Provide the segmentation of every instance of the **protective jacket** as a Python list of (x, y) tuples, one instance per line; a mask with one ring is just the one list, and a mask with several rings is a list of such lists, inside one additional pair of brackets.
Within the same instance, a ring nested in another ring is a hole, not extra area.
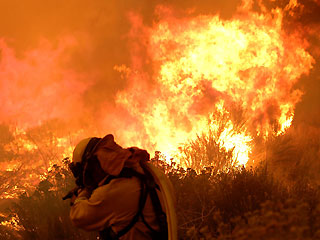
[[(90, 197), (88, 192), (84, 191), (80, 193), (74, 204), (71, 208), (70, 217), (75, 226), (88, 231), (101, 231), (106, 227), (111, 226), (113, 231), (116, 233), (120, 231), (127, 226), (135, 215), (138, 209), (140, 196), (140, 186), (139, 179), (135, 177), (130, 178), (116, 178), (112, 180), (107, 184), (97, 188), (93, 192)], [(127, 240), (140, 239), (151, 239), (151, 232), (140, 218), (139, 220), (121, 239)], [(155, 230), (159, 230), (150, 197), (148, 195), (143, 211), (143, 215), (147, 223)]]
[[(144, 150), (136, 149), (138, 148), (123, 149), (114, 142), (112, 135), (108, 135), (100, 141), (94, 153), (100, 162), (102, 169), (109, 175), (92, 193), (86, 190), (81, 191), (71, 207), (70, 214), (71, 220), (75, 226), (88, 231), (102, 231), (106, 229), (111, 229), (114, 233), (118, 233), (128, 226), (139, 210), (141, 198), (141, 179), (135, 176), (129, 176), (121, 177), (120, 174), (123, 168), (129, 168), (140, 174), (144, 173), (140, 163), (149, 157)], [(152, 232), (150, 228), (156, 231), (160, 230), (158, 222), (150, 196), (146, 195), (142, 210), (143, 220), (140, 216), (136, 222), (127, 233), (120, 237), (121, 240), (137, 239), (142, 240), (152, 239)], [(163, 200), (161, 195), (157, 189), (157, 194), (162, 206)], [(109, 176), (115, 176), (109, 181), (105, 182)]]

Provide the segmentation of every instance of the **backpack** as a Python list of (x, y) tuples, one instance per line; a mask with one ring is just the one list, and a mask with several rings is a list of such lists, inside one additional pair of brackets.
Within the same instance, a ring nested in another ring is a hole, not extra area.
[[(135, 177), (139, 178), (141, 190), (140, 188), (139, 208), (137, 212), (128, 225), (117, 233), (112, 230), (112, 227), (108, 227), (98, 233), (101, 240), (117, 240), (124, 235), (129, 232), (132, 227), (141, 219), (145, 226), (149, 229), (151, 233), (152, 239), (157, 240), (168, 240), (168, 231), (167, 216), (163, 210), (157, 193), (157, 189), (161, 191), (159, 186), (156, 182), (153, 176), (147, 166), (142, 166), (144, 174), (139, 173), (134, 170), (130, 168), (124, 168), (118, 176), (109, 176), (103, 184), (108, 184), (112, 179), (119, 178), (128, 178)], [(158, 224), (160, 228), (160, 231), (154, 230), (145, 220), (143, 215), (143, 211), (148, 195), (150, 195), (151, 201), (156, 215), (156, 219)]]

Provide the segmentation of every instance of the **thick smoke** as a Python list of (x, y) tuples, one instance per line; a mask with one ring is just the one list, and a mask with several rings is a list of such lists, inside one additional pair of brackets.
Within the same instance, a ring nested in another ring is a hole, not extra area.
[[(130, 14), (134, 13), (142, 16), (143, 25), (151, 26), (158, 20), (155, 10), (159, 4), (173, 7), (178, 15), (218, 14), (224, 19), (231, 18), (242, 2), (234, 0), (222, 1), (198, 1), (192, 0), (184, 1), (180, 0), (168, 1), (135, 1), (131, 0), (111, 1), (100, 0), (96, 1), (80, 0), (72, 0), (61, 3), (52, 0), (44, 1), (34, 0), (23, 2), (15, 0), (11, 1), (0, 0), (0, 42), (1, 56), (0, 60), (1, 92), (0, 122), (21, 123), (31, 126), (55, 118), (71, 121), (78, 119), (87, 123), (99, 118), (104, 115), (112, 115), (111, 111), (122, 111), (116, 108), (114, 101), (116, 94), (128, 86), (127, 78), (122, 77), (120, 72), (114, 70), (115, 66), (130, 65), (130, 54), (133, 48), (133, 44), (130, 38)], [(255, 11), (270, 11), (276, 8), (286, 9), (284, 16), (284, 27), (291, 31), (297, 30), (304, 31), (307, 40), (310, 44), (308, 50), (317, 61), (320, 57), (319, 42), (319, 33), (314, 29), (319, 29), (319, 12), (320, 6), (318, 1), (307, 0), (298, 1), (299, 5), (288, 7), (289, 1), (250, 1)], [(320, 85), (318, 64), (315, 64), (310, 76), (304, 76), (299, 82), (297, 87), (302, 88), (305, 93), (297, 107), (295, 122), (303, 121), (314, 124), (320, 125), (319, 111), (320, 107), (319, 99)]]
[[(48, 0), (44, 1), (36, 0), (21, 1), (15, 0), (0, 0), (0, 170), (15, 170), (15, 177), (11, 182), (13, 192), (18, 193), (15, 189), (16, 183), (24, 184), (34, 180), (27, 173), (36, 173), (36, 179), (54, 163), (61, 162), (62, 156), (68, 156), (79, 139), (93, 135), (102, 136), (108, 133), (114, 134), (118, 143), (127, 146), (133, 144), (143, 147), (158, 150), (155, 141), (161, 142), (165, 149), (175, 148), (168, 139), (168, 135), (178, 140), (188, 138), (184, 136), (194, 127), (189, 116), (205, 115), (220, 98), (225, 98), (220, 92), (208, 87), (206, 82), (202, 80), (203, 97), (194, 98), (188, 115), (176, 115), (180, 103), (178, 98), (173, 106), (161, 105), (161, 100), (167, 98), (152, 95), (160, 88), (152, 73), (159, 71), (150, 60), (148, 49), (151, 45), (145, 37), (145, 32), (151, 29), (162, 19), (158, 11), (160, 5), (172, 10), (177, 20), (192, 17), (219, 15), (221, 19), (230, 19), (236, 14), (241, 16), (238, 10), (249, 11), (253, 10), (259, 13), (276, 13), (278, 8), (283, 12), (282, 27), (289, 35), (299, 35), (283, 45), (292, 45), (287, 51), (296, 52), (293, 42), (302, 38), (305, 42), (301, 45), (313, 56), (313, 69), (306, 68), (305, 74), (300, 77), (293, 90), (291, 84), (285, 93), (303, 90), (301, 100), (296, 106), (293, 122), (294, 128), (289, 129), (285, 135), (268, 145), (260, 138), (255, 139), (256, 151), (251, 158), (267, 160), (280, 171), (279, 175), (283, 175), (283, 169), (289, 172), (289, 166), (310, 169), (312, 175), (318, 176), (319, 169), (320, 93), (320, 5), (319, 0), (243, 0), (212, 1), (208, 0), (72, 0), (64, 1)], [(278, 103), (266, 102), (258, 109), (262, 114), (255, 119), (259, 124), (265, 119), (276, 119), (279, 114)], [(144, 115), (138, 110), (149, 108), (153, 116)], [(264, 78), (256, 82), (258, 88), (263, 88)], [(129, 104), (118, 103), (122, 93), (124, 102), (129, 99)], [(154, 105), (148, 99), (152, 100), (161, 107), (154, 110)], [(170, 118), (165, 118), (162, 113), (167, 111)], [(242, 73), (250, 75), (250, 69)], [(260, 76), (265, 71), (261, 67)], [(239, 110), (239, 120), (243, 113)], [(300, 70), (305, 68), (297, 65)], [(132, 70), (139, 70), (132, 74)]]
[[(278, 1), (265, 0), (256, 2), (262, 2), (262, 6), (266, 7), (267, 11), (271, 11), (278, 8), (284, 10), (283, 23), (283, 29), (290, 33), (299, 32), (304, 38), (309, 45), (307, 49), (308, 51), (313, 57), (315, 61), (313, 68), (308, 76), (302, 76), (297, 85), (297, 87), (303, 90), (304, 94), (301, 101), (296, 106), (294, 125), (298, 125), (302, 123), (319, 127), (320, 125), (320, 96), (319, 98), (320, 90), (320, 67), (319, 63), (320, 57), (320, 14), (319, 16), (320, 8), (320, 1), (316, 0), (302, 0), (294, 1), (284, 0)], [(257, 4), (256, 5), (255, 11), (261, 11), (261, 5)]]

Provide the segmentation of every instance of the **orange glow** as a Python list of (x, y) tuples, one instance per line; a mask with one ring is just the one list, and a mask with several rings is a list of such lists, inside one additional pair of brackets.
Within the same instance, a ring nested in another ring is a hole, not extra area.
[[(232, 18), (224, 19), (217, 14), (196, 15), (191, 8), (182, 14), (173, 7), (157, 6), (153, 23), (146, 23), (144, 18), (137, 13), (127, 13), (131, 26), (128, 33), (125, 26), (118, 30), (116, 25), (109, 29), (87, 24), (91, 29), (83, 32), (64, 32), (52, 39), (37, 39), (36, 44), (19, 53), (10, 43), (10, 39), (0, 37), (0, 123), (10, 127), (14, 140), (2, 144), (5, 152), (15, 153), (0, 163), (0, 168), (9, 180), (3, 184), (0, 198), (14, 198), (27, 189), (32, 189), (43, 179), (54, 164), (60, 163), (63, 158), (71, 156), (75, 144), (82, 138), (113, 133), (118, 143), (124, 147), (135, 146), (147, 149), (152, 154), (159, 150), (166, 161), (179, 161), (182, 154), (179, 149), (202, 134), (211, 131), (218, 145), (227, 150), (233, 150), (233, 159), (240, 165), (246, 165), (255, 149), (254, 143), (257, 138), (265, 140), (267, 136), (284, 134), (290, 127), (295, 116), (295, 107), (304, 93), (296, 84), (301, 76), (309, 74), (314, 60), (307, 50), (309, 44), (298, 30), (289, 33), (283, 29), (283, 16), (296, 14), (302, 6), (297, 0), (291, 0), (287, 7), (269, 12), (262, 6), (259, 13), (251, 11), (253, 1), (244, 1)], [(122, 24), (123, 20), (113, 9), (113, 2), (109, 9), (112, 14), (109, 19), (99, 12), (98, 22), (109, 23), (114, 18)], [(127, 51), (118, 51), (127, 43), (130, 55), (123, 58)], [(68, 125), (62, 128), (60, 123), (49, 125), (56, 120), (60, 120)], [(115, 40), (110, 32), (125, 34)], [(90, 32), (93, 28), (97, 33), (91, 38)], [(90, 21), (94, 18), (88, 11)]]
[[(11, 219), (0, 222), (0, 225), (11, 228), (12, 229), (16, 231), (20, 231), (24, 229), (19, 222), (19, 220), (18, 216), (15, 215), (11, 217)], [(5, 216), (1, 214), (0, 217), (5, 217)]]
[[(217, 16), (205, 16), (177, 18), (171, 9), (159, 6), (158, 13), (160, 21), (150, 28), (144, 26), (138, 16), (132, 15), (133, 36), (146, 43), (143, 47), (147, 49), (149, 60), (155, 70), (152, 78), (148, 79), (142, 69), (141, 64), (144, 60), (138, 54), (132, 57), (132, 66), (117, 68), (121, 73), (125, 72), (129, 79), (131, 84), (130, 88), (117, 95), (117, 103), (129, 112), (142, 126), (149, 141), (143, 140), (138, 143), (150, 149), (159, 150), (171, 156), (176, 156), (178, 147), (190, 139), (194, 139), (196, 135), (207, 130), (207, 122), (208, 116), (218, 109), (228, 113), (229, 117), (226, 121), (226, 127), (218, 140), (227, 150), (235, 147), (234, 156), (240, 164), (244, 164), (248, 161), (251, 150), (250, 143), (256, 134), (264, 137), (270, 134), (280, 134), (290, 127), (294, 114), (295, 104), (299, 101), (302, 94), (301, 90), (294, 90), (293, 86), (302, 74), (307, 74), (311, 68), (314, 59), (305, 50), (305, 42), (300, 39), (298, 35), (287, 35), (282, 29), (282, 13), (279, 9), (272, 14), (261, 14), (239, 10), (239, 14), (235, 16), (230, 20), (222, 20)], [(237, 119), (233, 119), (230, 109), (237, 104), (244, 111), (246, 120), (245, 128), (240, 132), (234, 131), (234, 124)], [(156, 82), (156, 87), (152, 88), (147, 84), (150, 80)], [(132, 136), (139, 130), (135, 129)], [(131, 132), (125, 135), (130, 136)], [(135, 50), (133, 54), (139, 51)]]
[(40, 41), (39, 46), (35, 49), (28, 51), (21, 57), (16, 56), (16, 52), (6, 44), (6, 41), (0, 38), (0, 50), (1, 54), (0, 63), (0, 77), (1, 81), (0, 88), (1, 93), (0, 98), (1, 103), (0, 114), (1, 120), (10, 123), (18, 124), (20, 128), (26, 128), (40, 125), (48, 119), (61, 118), (65, 119), (76, 114), (76, 109), (82, 108), (80, 97), (90, 84), (81, 82), (83, 76), (65, 67), (64, 63), (69, 57), (67, 53), (69, 51), (77, 45), (75, 40), (71, 37), (64, 37), (59, 40), (56, 46), (45, 40)]
[[(52, 170), (52, 166), (55, 164), (61, 165), (61, 160), (72, 155), (74, 143), (70, 141), (71, 136), (59, 138), (60, 137), (54, 137), (47, 139), (43, 139), (42, 141), (36, 140), (27, 135), (24, 129), (15, 128), (13, 133), (15, 140), (5, 146), (5, 150), (15, 153), (14, 159), (8, 162), (5, 161), (0, 163), (0, 169), (5, 169), (5, 173), (4, 176), (9, 180), (1, 185), (1, 189), (3, 190), (0, 195), (0, 199), (17, 198), (20, 193), (34, 189), (38, 183), (46, 178), (48, 172)], [(73, 137), (79, 135), (81, 131), (73, 133)]]

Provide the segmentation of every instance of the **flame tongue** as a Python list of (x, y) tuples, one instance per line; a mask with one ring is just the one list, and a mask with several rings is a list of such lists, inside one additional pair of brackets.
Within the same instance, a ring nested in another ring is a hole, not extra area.
[[(282, 16), (280, 10), (273, 15), (252, 13), (239, 15), (230, 20), (222, 20), (217, 16), (202, 16), (180, 19), (176, 18), (166, 9), (162, 8), (160, 12), (160, 21), (151, 28), (146, 30), (137, 17), (132, 17), (134, 29), (142, 29), (147, 43), (148, 55), (155, 71), (152, 77), (156, 84), (156, 88), (150, 89), (144, 80), (145, 74), (140, 66), (142, 56), (137, 55), (135, 50), (131, 68), (127, 71), (129, 79), (133, 84), (129, 89), (117, 95), (117, 103), (121, 105), (141, 124), (150, 138), (150, 142), (141, 142), (145, 147), (168, 152), (175, 149), (181, 144), (194, 137), (208, 128), (207, 118), (218, 109), (230, 114), (227, 127), (224, 132), (217, 141), (222, 142), (225, 149), (236, 148), (239, 163), (246, 164), (250, 151), (249, 143), (255, 135), (265, 136), (275, 131), (278, 135), (291, 125), (295, 104), (299, 101), (302, 91), (292, 89), (299, 77), (304, 73), (308, 73), (313, 61), (312, 57), (304, 50), (306, 44), (297, 36), (287, 35), (281, 28)], [(240, 131), (235, 129), (236, 122), (230, 110), (236, 104), (245, 112), (246, 126)]]
[[(161, 151), (169, 161), (172, 157), (183, 157), (178, 149), (204, 132), (220, 147), (227, 151), (233, 149), (233, 158), (240, 164), (246, 164), (253, 149), (252, 143), (271, 134), (282, 134), (289, 128), (293, 119), (295, 105), (300, 99), (302, 92), (293, 87), (302, 74), (308, 74), (314, 60), (305, 49), (308, 47), (298, 32), (286, 33), (282, 28), (282, 11), (255, 13), (250, 10), (250, 1), (244, 1), (242, 8), (231, 20), (223, 20), (215, 15), (208, 15), (179, 18), (175, 17), (173, 11), (164, 7), (158, 7), (158, 21), (151, 27), (145, 26), (141, 18), (133, 14), (129, 14), (132, 25), (129, 35), (131, 54), (131, 66), (119, 65), (113, 67), (127, 80), (128, 86), (116, 95), (115, 104), (105, 104), (99, 113), (100, 105), (96, 104), (91, 108), (87, 107), (103, 98), (95, 90), (101, 86), (96, 82), (103, 74), (96, 73), (95, 68), (83, 72), (77, 71), (67, 64), (73, 50), (84, 50), (78, 45), (82, 42), (66, 36), (60, 36), (56, 45), (44, 40), (37, 48), (18, 57), (4, 40), (0, 40), (1, 57), (0, 62), (0, 76), (3, 80), (0, 84), (2, 105), (0, 113), (5, 124), (17, 125), (17, 132), (12, 136), (15, 140), (1, 142), (1, 151), (15, 154), (7, 154), (8, 162), (1, 162), (1, 169), (6, 169), (5, 175), (16, 176), (3, 187), (2, 197), (12, 197), (19, 193), (17, 189), (26, 189), (36, 185), (52, 164), (60, 162), (63, 157), (70, 156), (73, 147), (80, 138), (113, 133), (119, 145), (144, 147), (151, 153), (156, 150)], [(74, 124), (63, 127), (52, 119), (76, 119)], [(295, 1), (290, 1), (291, 5), (283, 11), (291, 11), (295, 6)], [(102, 91), (110, 92), (106, 86)], [(18, 177), (21, 184), (15, 184)]]

